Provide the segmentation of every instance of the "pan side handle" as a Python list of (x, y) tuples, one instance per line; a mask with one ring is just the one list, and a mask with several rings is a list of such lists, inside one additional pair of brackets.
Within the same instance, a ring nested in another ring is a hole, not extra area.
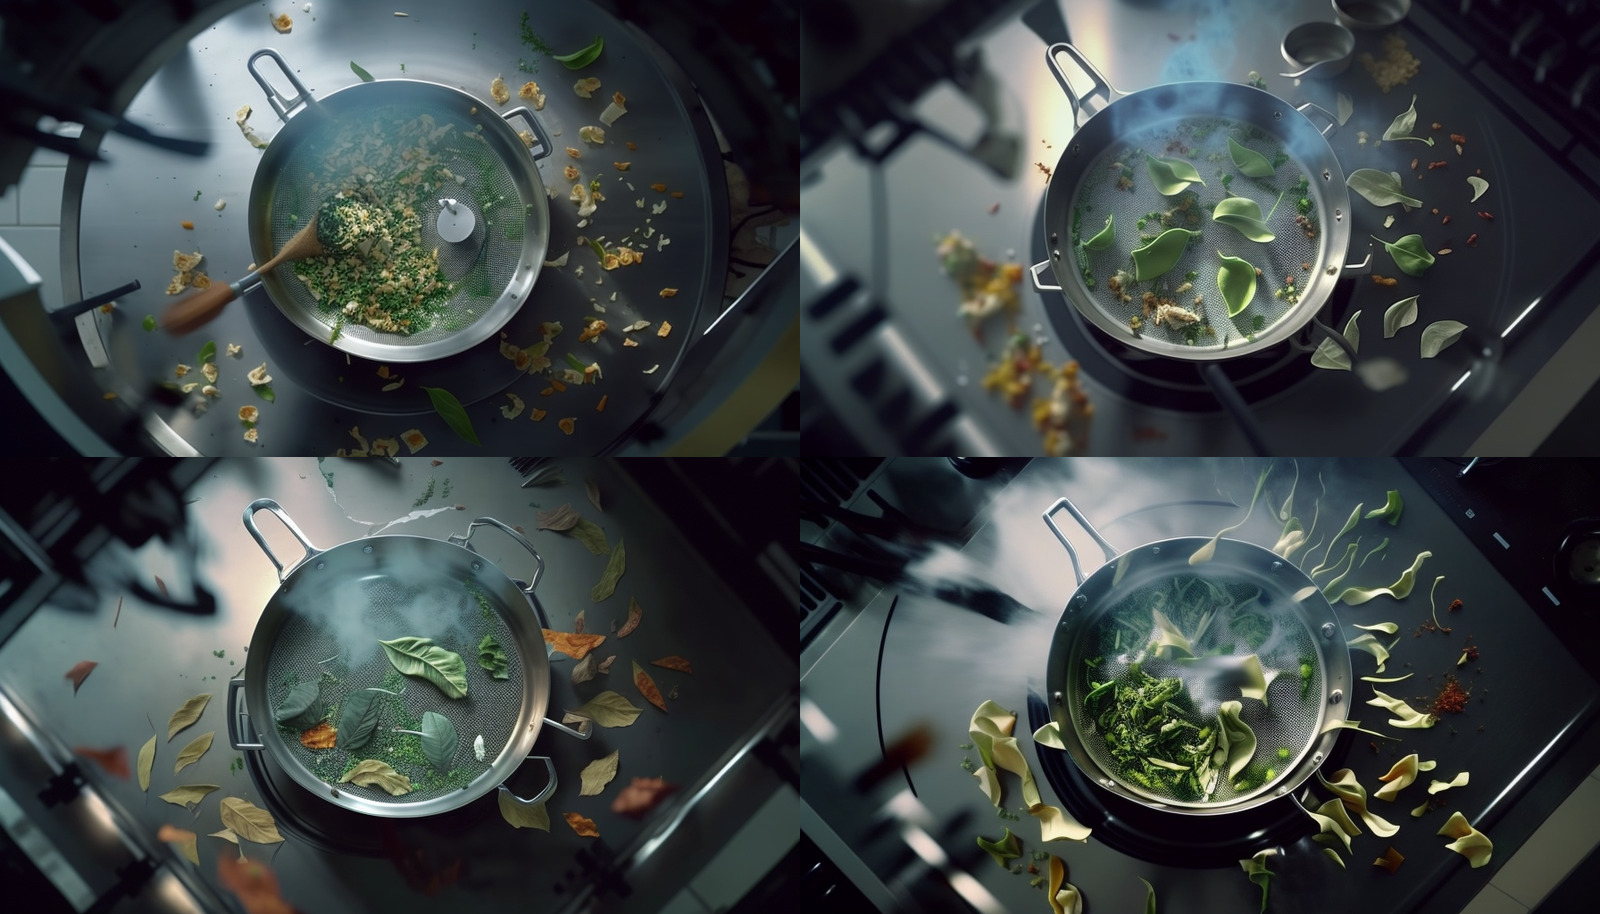
[(1078, 559), (1076, 551), (1062, 531), (1056, 524), (1052, 515), (1064, 508), (1094, 540), (1101, 548), (1107, 561), (1117, 557), (1119, 551), (1103, 538), (1076, 506), (1063, 496), (1042, 514), (1043, 520), (1069, 553), (1077, 585), (1082, 585), (1086, 578)]
[(243, 523), (250, 534), (277, 569), (280, 582), (285, 578), (286, 566), (280, 561), (266, 541), (255, 521), (254, 515), (261, 510), (268, 510), (278, 518), (302, 545), (305, 551), (304, 556), (292, 564), (296, 565), (322, 552), (314, 547), (303, 533), (275, 500), (268, 498), (260, 498), (247, 505), (243, 514)]
[(544, 761), (548, 775), (548, 783), (536, 796), (529, 798), (519, 797), (503, 784), (499, 786), (498, 790), (509, 797), (515, 804), (525, 807), (530, 807), (542, 804), (555, 792), (558, 783), (556, 771), (551, 758), (546, 756), (529, 756)]
[(1043, 270), (1051, 266), (1051, 261), (1045, 260), (1032, 266), (1029, 270), (1033, 285), (1036, 291), (1042, 292), (1051, 291), (1062, 291), (1062, 286), (1047, 284), (1040, 279), (1040, 275)]
[[(1064, 42), (1051, 45), (1046, 51), (1047, 62), (1075, 110), (1076, 122), (1080, 127), (1092, 115), (1111, 103), (1121, 93), (1116, 90), (1099, 70), (1074, 46)], [(1092, 84), (1089, 91), (1081, 95), (1072, 88), (1071, 74), (1087, 78)], [(1063, 54), (1072, 61), (1075, 72), (1070, 74), (1063, 68), (1060, 58)], [(1091, 108), (1089, 102), (1097, 98), (1101, 101)]]
[(536, 563), (534, 572), (523, 591), (531, 597), (543, 574), (545, 566), (544, 560), (530, 540), (513, 528), (502, 522), (490, 517), (478, 517), (469, 524), (465, 534), (452, 534), (447, 537), (448, 542), (476, 551), (469, 543), (476, 529), (482, 526), (491, 526), (505, 533), (525, 548), (533, 557)]
[(1323, 108), (1311, 102), (1305, 102), (1295, 107), (1299, 111), (1315, 124), (1319, 120), (1323, 123), (1317, 128), (1324, 137), (1329, 137), (1336, 131), (1339, 125), (1335, 115)]
[(532, 133), (537, 142), (537, 148), (531, 148), (530, 154), (535, 161), (548, 157), (552, 153), (553, 145), (539, 119), (524, 105), (508, 111), (501, 115), (509, 124), (514, 117), (520, 117), (530, 125)]
[[(257, 51), (248, 58), (247, 70), (266, 94), (269, 104), (282, 121), (286, 121), (295, 110), (314, 101), (310, 91), (300, 82), (287, 65), (283, 58), (273, 49), (267, 48)], [(256, 63), (261, 57), (270, 57), (297, 92), (293, 98), (287, 98), (269, 83), (257, 68)]]
[(238, 690), (244, 686), (244, 679), (235, 677), (229, 680), (226, 697), (227, 719), (227, 730), (231, 748), (238, 750), (258, 750), (265, 749), (265, 745), (259, 741), (247, 743), (242, 741), (239, 725), (239, 717), (247, 717), (247, 713), (238, 709), (237, 698)]

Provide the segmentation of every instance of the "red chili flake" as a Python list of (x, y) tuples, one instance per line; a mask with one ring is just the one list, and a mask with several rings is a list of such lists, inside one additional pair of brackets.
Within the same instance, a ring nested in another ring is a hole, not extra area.
[(1440, 168), (1447, 167), (1449, 162), (1443, 160), (1429, 163), (1428, 170), (1434, 170)]
[(1451, 219), (1450, 215), (1445, 215), (1442, 219), (1441, 225), (1447, 225), (1450, 223)]
[(1474, 233), (1469, 236), (1466, 243), (1470, 246), (1475, 247), (1477, 244), (1478, 234)]
[(1461, 144), (1465, 144), (1467, 141), (1463, 134), (1451, 134), (1450, 138), (1454, 143)]
[(1451, 674), (1446, 677), (1445, 683), (1428, 710), (1436, 715), (1447, 713), (1453, 713), (1458, 714), (1464, 711), (1467, 702), (1470, 697), (1470, 692), (1463, 690), (1455, 676)]
[(1035, 162), (1036, 166), (1041, 173), (1045, 175), (1047, 182), (1052, 175), (1052, 169), (1041, 162)]
[(1369, 745), (1375, 755), (1379, 753), (1379, 748), (1375, 741), (1369, 741)]
[(994, 215), (998, 213), (1001, 207), (1000, 203), (996, 202), (989, 207), (988, 212), (990, 215)]
[(1476, 214), (1481, 218), (1487, 221), (1494, 221), (1494, 217), (1491, 212), (1481, 211)]
[(431, 466), (436, 467), (442, 465), (443, 461), (435, 459), (431, 461)]
[(1036, 875), (1040, 872), (1035, 864), (1030, 863), (1026, 871), (1030, 874)]
[(1452, 601), (1448, 608), (1452, 612), (1459, 610), (1464, 605), (1461, 599), (1457, 598)]

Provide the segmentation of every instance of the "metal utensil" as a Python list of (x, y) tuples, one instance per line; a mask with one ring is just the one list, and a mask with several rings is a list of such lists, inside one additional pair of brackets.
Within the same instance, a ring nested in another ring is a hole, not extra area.
[(1351, 29), (1372, 30), (1386, 28), (1399, 23), (1408, 15), (1411, 4), (1410, 0), (1332, 0), (1332, 5), (1340, 23)]
[(1355, 38), (1348, 28), (1334, 22), (1313, 22), (1296, 26), (1287, 33), (1281, 45), (1282, 56), (1292, 66), (1300, 66), (1300, 70), (1279, 74), (1287, 78), (1302, 78), (1328, 79), (1343, 73), (1348, 67), (1354, 54)]

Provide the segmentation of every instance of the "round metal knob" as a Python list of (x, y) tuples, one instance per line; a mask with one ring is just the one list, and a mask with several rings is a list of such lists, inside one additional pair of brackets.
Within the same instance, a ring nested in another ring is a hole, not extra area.
[(1337, 689), (1330, 692), (1328, 699), (1330, 704), (1336, 705), (1342, 702), (1343, 696), (1343, 691)]
[(438, 234), (442, 240), (451, 243), (458, 243), (470, 237), (475, 226), (476, 217), (468, 206), (453, 199), (443, 199), (439, 201), (441, 208), (437, 223)]

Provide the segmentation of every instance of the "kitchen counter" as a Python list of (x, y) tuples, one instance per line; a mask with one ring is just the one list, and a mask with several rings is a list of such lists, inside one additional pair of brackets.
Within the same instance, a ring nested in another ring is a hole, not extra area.
[[(716, 780), (753, 784), (737, 763), (761, 739), (794, 688), (795, 659), (769, 637), (695, 547), (694, 532), (664, 514), (616, 463), (563, 461), (564, 486), (520, 489), (521, 476), (502, 459), (359, 461), (270, 460), (216, 463), (184, 494), (188, 525), (173, 546), (154, 539), (135, 552), (115, 541), (97, 551), (86, 570), (99, 595), (88, 608), (47, 601), (0, 649), (0, 694), (59, 747), (125, 748), (131, 766), (154, 728), (159, 733), (150, 791), (141, 793), (136, 779), (118, 780), (79, 756), (86, 778), (133, 833), (123, 839), (175, 873), (200, 899), (217, 893), (216, 856), (237, 850), (208, 834), (219, 829), (218, 799), (235, 795), (272, 809), (227, 739), (226, 683), (242, 671), (258, 613), (277, 588), (276, 572), (239, 522), (244, 506), (261, 495), (277, 499), (314, 545), (324, 548), (364, 536), (394, 534), (445, 538), (482, 514), (525, 528), (547, 564), (536, 594), (554, 629), (570, 631), (578, 611), (587, 610), (587, 631), (603, 633), (625, 620), (630, 596), (643, 606), (642, 624), (624, 641), (608, 638), (602, 651), (619, 655), (611, 672), (576, 687), (570, 679), (573, 662), (553, 654), (551, 718), (604, 690), (616, 690), (644, 710), (635, 723), (578, 741), (546, 726), (533, 751), (553, 758), (561, 785), (549, 802), (551, 831), (514, 830), (498, 816), (494, 791), (470, 805), (473, 825), (434, 832), (426, 820), (368, 820), (374, 832), (353, 837), (350, 844), (384, 843), (378, 857), (341, 853), (298, 837), (279, 814), (283, 845), (244, 844), (244, 855), (271, 863), (290, 901), (314, 911), (453, 910), (534, 904), (553, 912), (597, 896), (606, 910), (659, 910), (695, 869), (660, 872), (662, 860), (704, 861), (723, 841), (696, 805)], [(614, 596), (595, 604), (588, 593), (608, 561), (564, 535), (535, 530), (535, 513), (565, 503), (602, 525), (611, 544), (627, 542), (628, 565)], [(658, 777), (680, 786), (676, 796), (639, 822), (611, 813), (610, 802), (633, 777)], [(217, 615), (208, 618), (163, 611), (128, 594), (133, 580), (187, 602), (198, 582), (217, 596)], [(521, 546), (491, 529), (478, 529), (471, 544), (510, 577), (527, 578), (533, 562)], [(579, 797), (578, 771), (613, 750), (620, 750), (619, 776), (598, 797)], [(198, 869), (153, 837), (166, 822), (200, 834)], [(165, 718), (196, 693), (213, 695), (199, 722), (167, 742)], [(156, 798), (180, 783), (221, 785), (191, 813)], [(633, 659), (645, 665), (668, 698), (669, 715), (649, 705), (631, 684)], [(215, 742), (201, 760), (174, 777), (172, 759), (190, 739), (215, 730)], [(276, 554), (285, 559), (301, 554), (290, 533), (264, 512), (257, 519)], [(568, 811), (596, 820), (601, 838), (580, 838), (560, 817)], [(99, 663), (76, 694), (61, 674), (85, 658)], [(693, 676), (649, 666), (650, 660), (675, 653), (692, 661)], [(510, 783), (528, 796), (544, 782), (533, 760)], [(597, 481), (604, 510), (596, 511), (584, 494), (585, 476)]]

